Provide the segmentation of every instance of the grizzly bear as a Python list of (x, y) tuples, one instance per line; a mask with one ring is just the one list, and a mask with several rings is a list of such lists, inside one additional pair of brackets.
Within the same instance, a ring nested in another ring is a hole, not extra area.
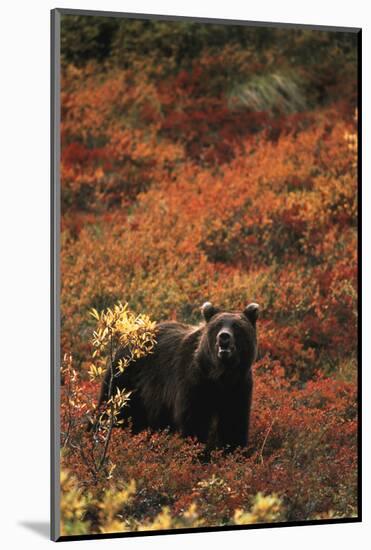
[[(129, 352), (123, 348), (117, 352), (113, 366), (114, 377), (111, 386), (112, 393), (117, 388), (132, 392), (127, 406), (122, 409), (122, 418), (131, 418), (132, 431), (136, 433), (148, 428), (152, 430), (168, 429), (179, 432), (185, 437), (191, 436), (208, 445), (232, 448), (247, 446), (253, 383), (251, 368), (257, 354), (256, 322), (259, 309), (258, 303), (251, 303), (241, 312), (224, 312), (207, 302), (200, 308), (205, 322), (199, 326), (192, 326), (177, 322), (162, 322), (157, 325), (156, 344), (153, 352), (130, 363), (122, 374), (117, 368), (117, 362)], [(108, 368), (101, 388), (100, 405), (108, 399), (111, 372)], [(213, 429), (213, 442), (209, 443)]]

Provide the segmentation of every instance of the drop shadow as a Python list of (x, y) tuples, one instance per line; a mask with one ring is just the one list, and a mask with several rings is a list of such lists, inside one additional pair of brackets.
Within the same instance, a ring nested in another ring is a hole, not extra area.
[(42, 538), (46, 538), (49, 539), (50, 537), (50, 526), (49, 522), (35, 521), (21, 521), (20, 520), (19, 525), (36, 533), (42, 537)]

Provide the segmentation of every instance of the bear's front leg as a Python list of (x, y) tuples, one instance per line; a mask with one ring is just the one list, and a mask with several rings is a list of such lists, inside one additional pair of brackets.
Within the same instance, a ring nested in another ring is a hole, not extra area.
[(206, 405), (205, 400), (200, 399), (198, 395), (193, 395), (189, 393), (186, 395), (179, 395), (176, 404), (175, 419), (177, 427), (183, 437), (195, 437), (201, 443), (207, 444), (209, 436), (212, 416), (210, 408)]
[(218, 444), (232, 451), (238, 447), (246, 447), (248, 443), (248, 437), (252, 396), (252, 383), (243, 391), (239, 391), (235, 392), (230, 396), (223, 400), (218, 412)]

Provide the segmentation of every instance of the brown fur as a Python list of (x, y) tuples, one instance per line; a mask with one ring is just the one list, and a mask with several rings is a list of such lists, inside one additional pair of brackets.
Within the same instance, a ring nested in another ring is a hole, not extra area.
[[(165, 322), (158, 325), (154, 352), (131, 363), (122, 374), (116, 369), (117, 361), (128, 352), (122, 348), (115, 357), (113, 391), (118, 387), (132, 392), (129, 405), (122, 410), (123, 418), (131, 417), (133, 433), (149, 428), (153, 430), (168, 429), (179, 432), (184, 436), (193, 436), (203, 443), (210, 441), (210, 433), (213, 425), (216, 432), (216, 444), (233, 448), (247, 445), (253, 381), (251, 366), (257, 354), (256, 321), (259, 306), (251, 304), (241, 313), (222, 312), (207, 303), (202, 308), (205, 323), (198, 327), (175, 322)], [(100, 403), (107, 401), (110, 375), (109, 369), (102, 386)]]

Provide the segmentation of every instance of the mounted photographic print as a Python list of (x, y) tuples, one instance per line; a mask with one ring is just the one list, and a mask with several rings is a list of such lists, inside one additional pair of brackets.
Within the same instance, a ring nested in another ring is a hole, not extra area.
[(360, 259), (359, 203), (360, 197), (359, 138), (361, 29), (53, 9), (52, 15), (52, 540), (65, 540), (360, 521), (360, 341), (358, 324)]

